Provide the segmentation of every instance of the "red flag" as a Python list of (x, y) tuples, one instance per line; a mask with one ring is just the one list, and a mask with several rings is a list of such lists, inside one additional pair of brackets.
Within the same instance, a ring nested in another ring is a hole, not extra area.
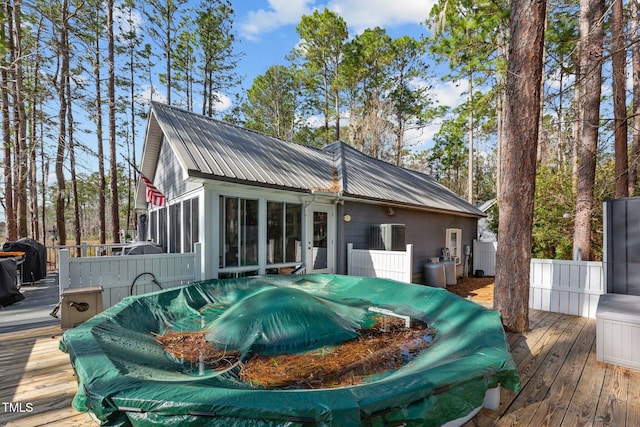
[(154, 186), (152, 182), (145, 176), (141, 174), (140, 175), (146, 186), (146, 201), (154, 205), (162, 207), (165, 205), (166, 198), (158, 188)]

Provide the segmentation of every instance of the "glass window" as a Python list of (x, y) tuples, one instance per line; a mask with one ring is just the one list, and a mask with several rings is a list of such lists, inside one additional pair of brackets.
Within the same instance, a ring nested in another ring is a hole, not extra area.
[(192, 252), (192, 233), (191, 226), (192, 222), (191, 211), (191, 200), (187, 200), (182, 202), (183, 222), (182, 221), (183, 228), (183, 242), (182, 253), (187, 253)]
[(327, 240), (328, 220), (328, 216), (326, 212), (319, 212), (313, 211), (313, 250), (312, 254), (313, 258), (313, 269), (324, 269), (328, 267), (327, 252)]
[(453, 260), (457, 263), (461, 263), (461, 256), (462, 236), (461, 238), (462, 230), (460, 229), (446, 229), (446, 248), (449, 253), (448, 254), (451, 258)]
[(199, 198), (195, 197), (197, 198), (192, 199), (191, 204), (191, 244), (192, 242), (191, 251), (195, 250), (194, 249), (194, 244), (199, 242)]
[(199, 240), (199, 222), (198, 201), (197, 197), (182, 202), (182, 214), (183, 240), (182, 253), (189, 253), (194, 251), (194, 246)]
[(302, 205), (279, 202), (267, 202), (267, 263), (273, 264), (301, 262), (301, 229)]
[(163, 253), (167, 253), (167, 208), (162, 208), (158, 210), (158, 235), (157, 233), (158, 238), (157, 242), (162, 248)]
[(149, 240), (156, 242), (158, 241), (157, 222), (157, 211), (154, 210), (149, 213), (149, 227), (147, 235)]
[(223, 237), (220, 241), (222, 258), (220, 267), (257, 265), (258, 261), (258, 200), (252, 200), (236, 198), (228, 198), (221, 195), (220, 236)]
[(181, 203), (177, 203), (169, 206), (170, 219), (169, 242), (169, 253), (181, 253), (181, 232), (182, 228), (181, 223)]
[(284, 219), (285, 212), (284, 207), (284, 203), (274, 202), (267, 202), (267, 263), (271, 264), (278, 263), (282, 263), (284, 260), (283, 252), (284, 242)]
[(285, 235), (286, 253), (285, 262), (301, 262), (301, 248), (302, 234), (301, 236), (302, 228), (302, 204), (286, 204), (286, 226)]

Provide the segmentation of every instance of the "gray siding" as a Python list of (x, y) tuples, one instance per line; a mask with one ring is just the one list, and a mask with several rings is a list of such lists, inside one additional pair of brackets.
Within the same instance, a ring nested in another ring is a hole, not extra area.
[[(415, 283), (421, 281), (423, 265), (429, 257), (440, 256), (441, 250), (445, 245), (447, 228), (458, 228), (462, 230), (462, 246), (471, 244), (477, 233), (477, 218), (464, 217), (441, 213), (435, 213), (403, 208), (393, 207), (394, 215), (388, 216), (388, 206), (345, 201), (344, 205), (339, 205), (338, 218), (337, 272), (345, 275), (347, 271), (346, 260), (346, 243), (353, 243), (355, 249), (369, 249), (370, 226), (386, 223), (406, 224), (406, 244), (414, 244), (413, 274)], [(351, 221), (347, 223), (343, 219), (345, 214), (351, 215)]]
[(199, 188), (201, 184), (185, 181), (183, 177), (183, 171), (177, 158), (169, 145), (163, 139), (160, 150), (156, 172), (153, 182), (164, 195), (169, 203), (174, 199), (189, 191)]

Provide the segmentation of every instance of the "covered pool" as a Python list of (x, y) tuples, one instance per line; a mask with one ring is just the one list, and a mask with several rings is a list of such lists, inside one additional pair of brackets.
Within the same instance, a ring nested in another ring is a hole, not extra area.
[[(69, 355), (78, 377), (78, 392), (73, 402), (74, 409), (91, 412), (105, 425), (325, 426), (438, 426), (468, 418), (481, 407), (487, 391), (500, 385), (515, 392), (519, 387), (519, 377), (508, 347), (499, 314), (441, 289), (378, 279), (330, 275), (268, 276), (198, 282), (187, 286), (129, 298), (64, 334), (60, 347)], [(195, 331), (206, 329), (211, 340), (232, 347), (246, 357), (262, 352), (269, 353), (305, 351), (322, 346), (336, 345), (354, 336), (370, 307), (393, 312), (427, 324), (436, 331), (434, 341), (402, 367), (366, 378), (364, 383), (336, 388), (304, 389), (269, 389), (240, 382), (235, 368), (218, 371), (187, 370), (182, 362), (167, 354), (153, 336), (169, 330)]]

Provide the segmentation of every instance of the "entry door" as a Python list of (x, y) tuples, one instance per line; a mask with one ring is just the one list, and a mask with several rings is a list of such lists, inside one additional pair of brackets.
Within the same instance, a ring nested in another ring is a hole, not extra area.
[(334, 212), (335, 208), (332, 206), (325, 206), (313, 204), (309, 206), (307, 213), (306, 241), (307, 255), (307, 271), (311, 273), (334, 273), (334, 268), (335, 251)]

